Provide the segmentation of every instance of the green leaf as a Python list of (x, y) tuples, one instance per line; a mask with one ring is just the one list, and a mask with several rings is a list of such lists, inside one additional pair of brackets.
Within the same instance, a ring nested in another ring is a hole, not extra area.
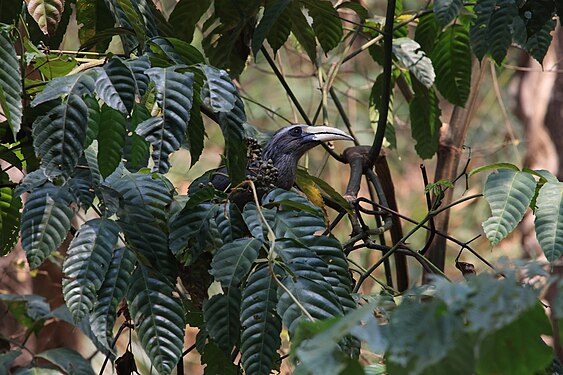
[(433, 8), (436, 19), (441, 26), (446, 26), (455, 19), (458, 15), (463, 6), (463, 0), (436, 0), (434, 3), (434, 8)]
[(42, 32), (50, 37), (54, 36), (55, 33), (61, 19), (64, 8), (64, 0), (29, 0), (27, 3), (27, 9), (40, 28)]
[(281, 319), (276, 313), (277, 297), (277, 285), (270, 272), (269, 266), (262, 266), (252, 273), (248, 279), (243, 291), (240, 317), (242, 328), (240, 349), (241, 353), (241, 361), (246, 374), (268, 375), (272, 369), (276, 353), (281, 344), (280, 336), (282, 327)]
[(258, 253), (262, 245), (262, 241), (255, 238), (241, 238), (229, 243), (224, 244), (214, 256), (212, 261), (210, 273), (214, 276), (215, 280), (221, 283), (224, 288), (231, 288), (238, 287), (242, 281), (250, 271), (258, 256)]
[(430, 89), (434, 82), (435, 78), (435, 73), (432, 65), (432, 61), (427, 57), (426, 53), (422, 50), (420, 45), (415, 41), (406, 37), (404, 38), (398, 38), (393, 40), (393, 53), (397, 58), (426, 88)]
[(122, 160), (122, 156), (126, 135), (126, 119), (123, 113), (104, 104), (101, 109), (101, 113), (99, 125), (98, 142), (98, 151), (97, 158), (99, 170), (103, 179), (115, 171)]
[(517, 225), (522, 219), (534, 195), (536, 184), (535, 180), (530, 174), (509, 169), (499, 169), (497, 173), (493, 173), (489, 175), (485, 183), (484, 196), (491, 208), (492, 213), (491, 217), (484, 221), (482, 225), (487, 237), (493, 245), (497, 244), (516, 228)]
[(542, 64), (545, 56), (552, 41), (552, 36), (551, 34), (555, 28), (557, 22), (553, 19), (549, 19), (541, 28), (540, 30), (529, 37), (524, 46), (525, 50), (535, 59), (541, 64)]
[(134, 31), (138, 42), (143, 46), (146, 39), (146, 34), (144, 21), (139, 12), (136, 6), (137, 1), (134, 3), (130, 0), (115, 0), (116, 6), (120, 10), (117, 16), (121, 19), (129, 24)]
[(306, 198), (292, 191), (276, 188), (262, 198), (262, 205), (270, 209), (272, 206), (283, 207), (286, 209), (294, 209), (312, 214), (320, 218), (324, 218), (324, 215), (321, 209), (313, 204)]
[[(8, 187), (0, 187), (0, 256), (3, 256), (10, 252), (15, 245), (19, 237), (20, 221), (20, 210), (22, 206), (21, 198), (15, 194), (14, 188)], [(4, 172), (0, 172), (0, 184), (4, 184), (9, 182), (8, 175)]]
[(471, 53), (469, 43), (469, 34), (467, 28), (462, 25), (452, 25), (439, 35), (432, 53), (432, 59), (436, 72), (436, 85), (441, 94), (451, 103), (458, 106), (464, 106), (469, 96), (471, 85)]
[(315, 34), (304, 15), (301, 9), (299, 2), (293, 1), (289, 7), (289, 15), (291, 22), (291, 31), (301, 46), (314, 64), (316, 61), (316, 46)]
[(201, 91), (201, 98), (204, 105), (208, 107), (214, 112), (230, 112), (234, 107), (238, 97), (238, 93), (236, 88), (226, 71), (218, 69), (208, 65), (200, 65), (200, 68), (205, 75), (206, 79)]
[(107, 219), (92, 219), (82, 225), (70, 244), (63, 266), (63, 296), (75, 322), (80, 322), (93, 308), (96, 298), (96, 292), (100, 289), (109, 265), (113, 249), (118, 240), (119, 228), (113, 220)]
[(185, 136), (191, 108), (193, 103), (193, 92), (194, 74), (189, 72), (183, 73), (176, 72), (174, 67), (168, 68), (151, 68), (145, 72), (155, 83), (157, 91), (157, 102), (162, 110), (162, 116), (148, 119), (139, 125), (136, 130), (137, 134), (145, 138), (153, 147), (152, 157), (154, 164), (153, 170), (162, 173), (167, 172), (170, 167), (168, 158), (171, 153), (179, 149)]
[(204, 146), (205, 129), (201, 113), (201, 109), (199, 104), (194, 104), (191, 111), (190, 118), (187, 128), (187, 132), (185, 142), (189, 145), (187, 145), (190, 152), (190, 167), (192, 167), (199, 159), (203, 152)]
[[(366, 320), (370, 318), (375, 307), (374, 302), (363, 306), (359, 309), (339, 318), (323, 321), (311, 322), (303, 321), (297, 329), (298, 333), (296, 336), (304, 335), (308, 338), (300, 337), (292, 342), (295, 346), (294, 352), (302, 365), (309, 370), (311, 374), (318, 375), (324, 374), (329, 375), (339, 375), (346, 366), (346, 362), (344, 354), (339, 348), (338, 343), (343, 340), (362, 319)], [(315, 333), (313, 336), (309, 333)]]
[(60, 246), (65, 238), (70, 227), (70, 221), (74, 215), (74, 211), (70, 206), (73, 201), (73, 197), (65, 190), (48, 183), (31, 192), (27, 199), (23, 210), (21, 222), (21, 231), (22, 245), (27, 257), (30, 269), (38, 268), (48, 256)]
[(470, 41), (471, 47), (476, 57), (481, 61), (489, 49), (490, 40), (488, 35), (489, 33), (489, 27), (492, 15), (496, 5), (497, 0), (477, 0), (474, 10), (476, 17), (472, 19), (470, 30)]
[(82, 98), (72, 93), (64, 102), (51, 110), (43, 116), (38, 118), (33, 124), (33, 143), (36, 154), (41, 158), (41, 164), (45, 169), (45, 173), (49, 176), (68, 175), (74, 170), (83, 151), (83, 147), (86, 137), (86, 131), (88, 124), (88, 108)]
[(20, 129), (22, 120), (22, 103), (21, 99), (22, 89), (20, 66), (15, 50), (7, 34), (0, 31), (0, 108), (7, 121), (15, 140)]
[(50, 349), (35, 355), (36, 357), (44, 359), (53, 364), (63, 371), (68, 374), (73, 374), (96, 375), (93, 370), (89, 361), (83, 357), (77, 352), (68, 348), (57, 348), (55, 349)]
[[(113, 16), (106, 5), (104, 0), (96, 0), (94, 1), (80, 1), (76, 2), (76, 17), (78, 25), (82, 25), (79, 29), (79, 37), (81, 44), (82, 44), (94, 37), (100, 32), (113, 27), (114, 23)], [(95, 50), (98, 52), (103, 52), (107, 50), (110, 40), (108, 40), (95, 44)]]
[(307, 8), (310, 16), (313, 20), (312, 27), (319, 42), (324, 52), (327, 53), (338, 45), (342, 39), (343, 33), (342, 25), (340, 20), (340, 16), (330, 1), (324, 0), (302, 0), (302, 2)]
[(469, 172), (468, 176), (470, 177), (478, 173), (489, 170), (496, 169), (511, 169), (515, 171), (521, 171), (518, 167), (513, 164), (509, 163), (496, 163), (492, 164), (476, 168), (470, 172)]
[(241, 326), (240, 317), (241, 293), (238, 288), (230, 288), (223, 294), (219, 294), (212, 297), (203, 303), (203, 310), (205, 326), (211, 337), (220, 348), (229, 353), (238, 340)]
[(246, 167), (247, 163), (246, 152), (246, 145), (244, 141), (244, 130), (243, 125), (246, 121), (246, 116), (243, 102), (237, 94), (237, 96), (234, 108), (229, 113), (222, 112), (218, 113), (218, 118), (225, 142), (226, 165), (231, 183), (234, 187), (246, 178)]
[(497, 331), (491, 332), (479, 346), (479, 355), (476, 367), (477, 373), (490, 374), (505, 374), (524, 375), (544, 372), (552, 361), (553, 357), (552, 349), (542, 341), (541, 335), (550, 335), (552, 331), (549, 321), (541, 305), (537, 302), (533, 307), (522, 313), (519, 319)]
[(171, 64), (167, 63), (164, 65), (154, 63), (158, 55), (158, 60), (167, 59), (176, 64), (194, 65), (200, 63), (204, 63), (205, 61), (204, 57), (198, 49), (183, 41), (175, 38), (169, 38), (155, 37), (150, 40), (149, 43), (152, 53), (149, 54), (153, 66), (159, 66), (166, 67)]
[(136, 82), (132, 72), (124, 62), (119, 57), (113, 57), (104, 67), (98, 69), (98, 76), (96, 82), (95, 90), (98, 95), (108, 106), (125, 114), (131, 113), (135, 100)]
[(438, 151), (441, 122), (439, 102), (434, 89), (427, 90), (424, 85), (413, 79), (413, 87), (415, 95), (409, 105), (409, 109), (411, 122), (411, 135), (416, 141), (415, 149), (418, 155), (424, 159), (429, 159)]
[(211, 4), (211, 0), (179, 0), (169, 18), (169, 22), (174, 29), (175, 35), (176, 35), (183, 40), (189, 43), (192, 41), (196, 25), (199, 20), (205, 13)]
[(54, 78), (45, 87), (42, 92), (39, 93), (32, 102), (30, 106), (35, 107), (41, 104), (58, 98), (65, 94), (74, 94), (78, 96), (88, 95), (93, 93), (95, 86), (95, 76), (98, 71), (89, 71), (67, 76)]
[(499, 65), (501, 64), (512, 42), (512, 32), (511, 27), (513, 22), (513, 18), (517, 15), (518, 10), (514, 0), (498, 0), (496, 4), (495, 9), (491, 16), (490, 23), (488, 24), (489, 52), (493, 60)]
[[(146, 35), (149, 37), (153, 37), (159, 35), (159, 31), (164, 32), (165, 28), (168, 32), (171, 28), (169, 24), (162, 24), (166, 21), (163, 16), (160, 20), (161, 24), (157, 25), (157, 15), (160, 14), (153, 2), (148, 0), (137, 0), (131, 3), (136, 7), (137, 12), (141, 15)], [(163, 27), (157, 30), (157, 26)]]
[[(388, 328), (389, 347), (386, 353), (388, 370), (392, 373), (420, 373), (425, 369), (444, 360), (459, 340), (468, 340), (461, 333), (463, 326), (463, 319), (453, 312), (445, 308), (443, 302), (438, 300), (432, 300), (427, 303), (423, 303), (417, 298), (408, 298), (401, 303), (391, 316), (391, 323)], [(425, 332), (440, 332), (440, 335), (430, 335)], [(411, 332), (407, 335), (401, 333), (404, 332)], [(391, 366), (398, 370), (393, 371)]]
[(174, 288), (168, 281), (164, 280), (145, 266), (138, 266), (131, 278), (127, 297), (130, 313), (136, 325), (136, 330), (143, 348), (149, 357), (152, 364), (159, 373), (170, 374), (182, 356), (185, 323), (182, 302), (174, 295)]
[[(276, 22), (271, 25), (267, 37), (268, 42), (273, 51), (274, 56), (287, 40), (291, 32), (292, 27), (291, 14), (291, 7), (287, 6), (283, 11), (281, 15), (277, 18)], [(272, 1), (280, 1), (278, 0), (271, 0), (268, 4)], [(254, 45), (254, 39), (253, 42)]]
[[(264, 41), (284, 11), (291, 2), (291, 0), (273, 0), (266, 3), (263, 16), (262, 17), (254, 32), (252, 39), (252, 52), (256, 56)], [(288, 31), (287, 35), (289, 35)]]
[(539, 194), (536, 202), (537, 208), (535, 214), (535, 222), (536, 236), (545, 255), (548, 261), (553, 262), (559, 259), (563, 254), (563, 183), (559, 182), (548, 182), (539, 190)]
[(88, 110), (88, 116), (86, 134), (84, 146), (85, 149), (89, 147), (92, 144), (93, 140), (97, 138), (99, 132), (100, 116), (100, 106), (97, 99), (91, 96), (87, 96), (83, 98)]
[(102, 284), (98, 291), (97, 300), (92, 313), (89, 315), (90, 323), (93, 332), (101, 343), (108, 348), (111, 348), (111, 344), (113, 340), (113, 330), (116, 319), (117, 310), (120, 302), (126, 294), (130, 284), (131, 275), (132, 275), (136, 260), (134, 253), (125, 247), (121, 247), (113, 252), (109, 267)]
[(284, 324), (292, 335), (294, 333), (298, 322), (305, 318), (306, 316), (299, 306), (294, 301), (294, 299), (298, 301), (303, 308), (315, 319), (325, 319), (342, 315), (342, 310), (337, 298), (330, 285), (314, 267), (305, 263), (297, 262), (291, 262), (285, 265), (289, 267), (291, 274), (288, 273), (281, 278), (281, 282), (286, 289), (278, 289), (278, 299), (277, 310)]
[[(382, 96), (384, 79), (383, 78), (384, 76), (382, 72), (377, 77), (371, 90), (369, 101), (369, 114), (371, 129), (376, 133), (379, 122), (379, 115), (382, 110)], [(393, 107), (394, 99), (393, 90), (391, 90), (387, 115), (385, 138), (390, 144), (390, 148), (396, 148), (396, 138), (390, 137), (387, 129), (391, 129), (394, 136), (394, 128), (393, 126), (394, 122)], [(392, 79), (391, 86), (392, 88), (395, 84), (394, 79)]]
[(343, 198), (341, 194), (335, 190), (332, 186), (322, 179), (311, 175), (304, 169), (298, 168), (297, 173), (296, 182), (299, 187), (301, 185), (300, 181), (303, 179), (310, 179), (320, 190), (326, 194), (344, 209), (347, 211), (350, 211), (350, 207), (347, 201)]

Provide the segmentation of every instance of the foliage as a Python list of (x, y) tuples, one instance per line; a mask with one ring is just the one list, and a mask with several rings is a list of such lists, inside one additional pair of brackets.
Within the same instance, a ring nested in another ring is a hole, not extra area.
[[(350, 194), (345, 199), (330, 184), (299, 170), (297, 184), (305, 194), (273, 188), (238, 206), (232, 194), (194, 181), (187, 194), (179, 194), (166, 175), (171, 170), (171, 155), (182, 148), (188, 148), (192, 166), (200, 159), (211, 120), (219, 126), (225, 145), (223, 160), (232, 187), (255, 189), (247, 173), (247, 142), (256, 131), (249, 123), (236, 80), (248, 68), (248, 59), (271, 59), (270, 50), (275, 53), (289, 43), (303, 51), (319, 76), (325, 99), (329, 94), (337, 104), (331, 82), (358, 34), (371, 39), (359, 52), (384, 69), (373, 84), (369, 104), (375, 138), (384, 134), (390, 144), (395, 144), (393, 105), (400, 94), (407, 103), (415, 150), (422, 159), (433, 158), (439, 148), (441, 119), (440, 97), (463, 108), (471, 96), (471, 54), (481, 60), (488, 54), (500, 66), (514, 41), (541, 62), (551, 41), (557, 7), (510, 0), (478, 0), (472, 7), (459, 1), (435, 1), (433, 10), (425, 9), (403, 22), (410, 13), (404, 12), (400, 0), (393, 14), (384, 21), (356, 2), (343, 2), (335, 9), (332, 1), (294, 0), (178, 1), (167, 19), (150, 0), (0, 2), (0, 158), (11, 166), (0, 172), (0, 251), (4, 256), (18, 240), (17, 231), (31, 271), (56, 258), (65, 238), (71, 239), (61, 269), (65, 308), (53, 311), (43, 299), (34, 295), (0, 295), (9, 312), (29, 333), (39, 332), (49, 319), (62, 319), (86, 331), (100, 351), (114, 358), (114, 323), (122, 312), (153, 366), (161, 374), (168, 374), (183, 361), (184, 330), (192, 315), (200, 315), (197, 349), (208, 366), (206, 373), (222, 370), (240, 372), (230, 359), (240, 351), (241, 366), (247, 374), (267, 374), (279, 364), (280, 335), (284, 326), (288, 331), (296, 374), (364, 373), (358, 359), (361, 342), (383, 360), (388, 374), (535, 373), (547, 367), (554, 356), (539, 336), (552, 333), (538, 303), (539, 285), (521, 284), (511, 269), (502, 272), (502, 281), (487, 274), (469, 277), (466, 283), (451, 283), (442, 278), (395, 296), (391, 285), (378, 297), (357, 293), (366, 277), (404, 244), (412, 232), (390, 245), (375, 243), (362, 216), (368, 212), (385, 222), (380, 228), (389, 228), (389, 216), (367, 211)], [(488, 239), (495, 245), (513, 231), (530, 206), (534, 211), (537, 237), (550, 263), (562, 257), (563, 216), (562, 183), (540, 171), (517, 170), (496, 164), (499, 171), (489, 175), (484, 194), (493, 215), (482, 224)], [(347, 214), (351, 219), (354, 235), (364, 242), (361, 246), (385, 251), (371, 271), (362, 271), (359, 280), (352, 279), (347, 256), (355, 244), (343, 244), (329, 232)], [(45, 367), (20, 368), (17, 372), (93, 373), (89, 362), (66, 347), (33, 354)], [(82, 47), (68, 59), (56, 59), (48, 48), (58, 48), (74, 9), (83, 26), (78, 34)], [(25, 347), (6, 350), (0, 345), (0, 371), (7, 369)], [(344, 25), (340, 11), (354, 11), (361, 23), (351, 30)], [(422, 250), (404, 249), (426, 269), (434, 270)], [(106, 53), (111, 37), (119, 36), (123, 53)], [(341, 61), (325, 74), (322, 60), (336, 55)], [(450, 182), (432, 185), (436, 197), (454, 185)], [(341, 215), (329, 226), (327, 207), (337, 207)], [(439, 213), (440, 198), (416, 230)], [(5, 170), (16, 168), (26, 175), (14, 183)], [(391, 27), (392, 44), (382, 42), (381, 28)], [(406, 23), (418, 22), (413, 40), (407, 34)], [(76, 56), (96, 56), (89, 64), (78, 65)], [(375, 361), (365, 370), (374, 371), (384, 365)], [(201, 52), (193, 36), (201, 29)], [(387, 198), (379, 196), (381, 206), (389, 208)], [(546, 274), (543, 288), (554, 283)], [(299, 105), (305, 122), (311, 122)], [(513, 361), (516, 352), (523, 361)]]

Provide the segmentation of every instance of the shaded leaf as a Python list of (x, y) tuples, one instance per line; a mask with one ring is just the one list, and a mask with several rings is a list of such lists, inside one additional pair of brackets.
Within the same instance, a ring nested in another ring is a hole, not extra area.
[(496, 3), (495, 9), (491, 16), (488, 26), (489, 52), (493, 60), (499, 65), (501, 64), (512, 41), (512, 36), (511, 27), (513, 22), (513, 18), (517, 15), (517, 8), (514, 0), (498, 0)]
[(436, 153), (438, 149), (441, 123), (440, 116), (441, 113), (435, 91), (432, 89), (426, 89), (426, 87), (417, 81), (413, 80), (413, 87), (415, 95), (409, 105), (409, 109), (411, 122), (411, 132), (412, 136), (416, 141), (415, 149), (418, 155), (424, 159), (429, 159)]
[(57, 348), (53, 349), (50, 349), (35, 355), (35, 356), (43, 359), (53, 364), (63, 371), (68, 374), (76, 374), (93, 375), (95, 374), (89, 361), (77, 352), (69, 348)]
[(75, 322), (80, 322), (93, 308), (96, 298), (96, 293), (100, 288), (107, 272), (113, 249), (118, 239), (119, 228), (113, 220), (107, 219), (93, 219), (83, 224), (71, 242), (63, 266), (63, 272), (65, 276), (62, 283), (64, 298)]
[(31, 104), (32, 108), (41, 104), (60, 97), (65, 94), (74, 94), (78, 96), (82, 96), (90, 94), (94, 91), (95, 83), (95, 76), (97, 71), (89, 71), (81, 73), (55, 78), (48, 83), (45, 87), (34, 99)]
[[(263, 16), (262, 17), (254, 32), (252, 39), (252, 51), (254, 55), (257, 55), (265, 39), (269, 34), (273, 27), (278, 21), (280, 17), (292, 0), (274, 0), (266, 3)], [(286, 36), (284, 43), (289, 33), (289, 29)]]
[(21, 99), (22, 89), (20, 66), (15, 50), (7, 34), (0, 31), (0, 110), (2, 114), (6, 119), (15, 139), (17, 134), (20, 130), (22, 118), (22, 103)]
[(28, 196), (22, 213), (21, 228), (22, 247), (26, 253), (30, 269), (38, 268), (47, 257), (61, 245), (70, 227), (70, 221), (74, 214), (74, 210), (68, 206), (72, 203), (73, 199), (68, 192), (48, 183), (36, 189)]
[(75, 94), (71, 94), (66, 101), (51, 110), (46, 114), (35, 121), (33, 125), (33, 143), (36, 154), (41, 158), (41, 164), (45, 169), (45, 173), (49, 176), (57, 176), (61, 174), (69, 175), (74, 170), (83, 151), (83, 147), (86, 136), (86, 131), (88, 124), (88, 108), (83, 100)]
[(205, 13), (211, 4), (211, 0), (179, 0), (177, 3), (169, 18), (169, 22), (174, 29), (175, 34), (184, 41), (190, 43), (192, 40), (196, 25), (199, 20)]
[(133, 271), (136, 259), (132, 251), (124, 247), (114, 250), (110, 262), (109, 267), (102, 284), (98, 291), (97, 300), (93, 310), (89, 317), (92, 330), (100, 342), (109, 349), (113, 340), (113, 328), (115, 323), (118, 304), (125, 296), (129, 287), (131, 275)]
[(557, 22), (553, 19), (549, 19), (541, 28), (540, 30), (528, 38), (528, 39), (524, 45), (524, 47), (529, 54), (541, 64), (543, 60), (552, 41), (552, 36), (551, 34), (555, 28)]
[(98, 73), (95, 90), (98, 95), (108, 106), (126, 114), (130, 113), (133, 107), (135, 100), (135, 91), (137, 87), (135, 79), (132, 72), (126, 64), (120, 58), (114, 57), (102, 68), (98, 69)]
[(236, 88), (229, 76), (224, 70), (217, 69), (208, 65), (201, 65), (200, 67), (205, 74), (206, 80), (202, 88), (201, 93), (202, 102), (214, 112), (230, 112), (234, 107), (238, 97), (238, 93)]
[(316, 62), (316, 43), (314, 31), (309, 24), (302, 11), (299, 2), (293, 1), (290, 6), (288, 14), (291, 20), (291, 31), (301, 46), (305, 51), (313, 63)]
[(229, 352), (238, 340), (241, 326), (240, 319), (241, 293), (238, 288), (230, 288), (223, 294), (219, 294), (212, 297), (208, 300), (204, 302), (203, 308), (203, 312), (206, 329), (217, 345), (224, 351)]
[(278, 289), (278, 299), (277, 310), (280, 315), (285, 326), (288, 327), (290, 334), (293, 334), (298, 322), (306, 317), (304, 313), (293, 300), (290, 294), (294, 297), (307, 312), (315, 319), (324, 319), (342, 315), (342, 310), (336, 296), (332, 290), (331, 286), (325, 280), (321, 274), (316, 271), (313, 267), (305, 263), (297, 262), (292, 262), (286, 265), (292, 270), (292, 274), (286, 274), (281, 279), (287, 290)]
[(136, 270), (131, 277), (127, 298), (131, 315), (136, 324), (136, 330), (143, 348), (149, 357), (152, 365), (156, 368), (159, 373), (171, 373), (181, 357), (183, 346), (185, 319), (181, 301), (173, 295), (174, 290), (172, 285), (167, 281), (162, 279), (155, 273), (143, 266), (138, 266)]
[(229, 243), (224, 244), (214, 256), (212, 261), (210, 273), (214, 276), (215, 280), (221, 283), (224, 288), (231, 288), (238, 287), (243, 279), (250, 271), (254, 262), (256, 261), (262, 243), (259, 239), (253, 238), (241, 238)]
[[(187, 206), (177, 214), (170, 218), (170, 250), (173, 254), (177, 254), (188, 246), (189, 241), (199, 235), (208, 233), (207, 228), (209, 220), (213, 219), (218, 209), (217, 205), (206, 203)], [(205, 241), (208, 239), (204, 236), (202, 239)], [(203, 247), (201, 243), (199, 247)]]
[(260, 375), (269, 375), (273, 366), (276, 353), (281, 343), (280, 335), (282, 327), (281, 319), (276, 313), (277, 297), (277, 285), (270, 272), (269, 267), (263, 266), (252, 273), (248, 279), (243, 291), (240, 318), (242, 326), (241, 341), (241, 361), (246, 373)]
[[(277, 19), (276, 22), (271, 25), (269, 31), (267, 35), (267, 40), (275, 55), (287, 40), (291, 32), (292, 25), (291, 16), (290, 18), (291, 10), (288, 5)], [(272, 0), (277, 1), (279, 0)]]
[(474, 10), (476, 16), (472, 21), (470, 29), (470, 39), (471, 47), (476, 57), (481, 61), (484, 56), (488, 52), (490, 40), (488, 36), (489, 32), (489, 25), (491, 21), (491, 17), (496, 5), (496, 0), (477, 0)]
[(446, 26), (457, 17), (459, 13), (463, 6), (463, 0), (436, 0), (434, 3), (434, 8), (433, 8), (436, 19), (441, 26)]
[(164, 69), (160, 68), (151, 68), (145, 72), (155, 83), (157, 90), (157, 102), (162, 110), (162, 116), (148, 119), (139, 125), (136, 130), (137, 134), (143, 137), (153, 146), (152, 157), (154, 164), (153, 170), (162, 173), (167, 172), (170, 166), (168, 158), (171, 153), (179, 149), (184, 138), (193, 101), (193, 89), (194, 77), (193, 73), (177, 73), (174, 67)]
[(302, 0), (302, 2), (307, 8), (309, 12), (309, 16), (313, 18), (312, 27), (319, 42), (324, 52), (327, 53), (338, 45), (342, 39), (343, 33), (342, 25), (340, 20), (340, 16), (330, 1), (322, 0)]

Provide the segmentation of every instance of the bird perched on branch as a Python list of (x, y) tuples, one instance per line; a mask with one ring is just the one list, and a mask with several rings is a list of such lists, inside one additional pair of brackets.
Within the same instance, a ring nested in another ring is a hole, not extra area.
[[(326, 126), (291, 125), (277, 131), (261, 150), (256, 141), (249, 143), (249, 161), (247, 167), (247, 178), (253, 180), (262, 194), (266, 191), (276, 187), (288, 190), (293, 186), (296, 177), (298, 161), (307, 151), (324, 142), (339, 140), (354, 140), (351, 136), (338, 129)], [(213, 173), (208, 180), (216, 189), (225, 191), (231, 187), (226, 168), (221, 168)], [(251, 196), (242, 192), (238, 197), (233, 196), (232, 200), (240, 206), (251, 200)]]

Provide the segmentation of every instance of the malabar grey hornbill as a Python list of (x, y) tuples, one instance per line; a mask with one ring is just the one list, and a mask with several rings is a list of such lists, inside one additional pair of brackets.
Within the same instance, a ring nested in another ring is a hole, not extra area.
[[(247, 177), (255, 180), (260, 195), (274, 187), (278, 187), (288, 190), (294, 185), (299, 159), (309, 150), (323, 142), (338, 140), (354, 140), (351, 136), (338, 129), (326, 126), (291, 125), (283, 128), (274, 133), (262, 150), (251, 150), (251, 154), (247, 168)], [(220, 169), (210, 176), (209, 181), (217, 190), (226, 190), (231, 186), (225, 169)], [(232, 195), (232, 201), (241, 207), (253, 198), (248, 192)]]

